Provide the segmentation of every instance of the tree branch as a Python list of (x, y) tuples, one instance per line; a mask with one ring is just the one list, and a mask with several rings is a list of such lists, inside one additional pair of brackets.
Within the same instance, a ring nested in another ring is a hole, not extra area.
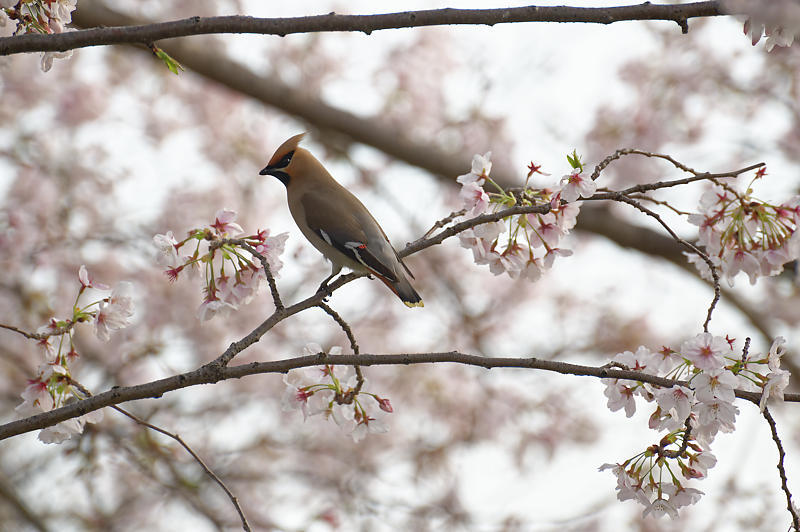
[(26, 52), (62, 51), (92, 46), (122, 44), (147, 44), (164, 39), (210, 34), (256, 34), (284, 36), (289, 34), (317, 32), (362, 32), (368, 35), (377, 30), (448, 25), (489, 25), (526, 22), (594, 23), (609, 24), (620, 21), (651, 20), (673, 21), (679, 25), (684, 33), (688, 32), (688, 19), (693, 18), (725, 15), (717, 0), (684, 4), (655, 5), (648, 2), (639, 5), (593, 8), (562, 6), (533, 6), (487, 9), (438, 9), (367, 15), (342, 15), (331, 13), (324, 15), (284, 18), (258, 18), (243, 16), (193, 17), (175, 21), (118, 27), (98, 28), (54, 34), (29, 34), (0, 38), (0, 56)]
[[(101, 408), (134, 400), (161, 397), (164, 393), (201, 384), (212, 384), (223, 380), (268, 373), (285, 373), (293, 369), (327, 364), (331, 365), (366, 366), (455, 363), (486, 368), (509, 368), (536, 369), (571, 375), (639, 381), (665, 387), (677, 385), (687, 386), (686, 381), (678, 381), (629, 370), (610, 368), (606, 366), (587, 366), (534, 358), (486, 357), (452, 351), (430, 353), (398, 354), (328, 355), (324, 353), (266, 362), (257, 362), (224, 368), (213, 361), (193, 371), (135, 386), (119, 387), (41, 414), (0, 425), (0, 440), (47, 427), (68, 419), (80, 416)], [(758, 404), (762, 394), (736, 389), (736, 397)], [(784, 394), (785, 402), (800, 402), (800, 394)]]
[(788, 485), (788, 479), (786, 473), (784, 464), (785, 456), (785, 452), (781, 441), (777, 432), (777, 425), (768, 408), (765, 408), (762, 413), (770, 426), (772, 438), (776, 445), (779, 457), (777, 467), (781, 481), (781, 488), (786, 497), (787, 503), (787, 508), (792, 518), (792, 527), (796, 532), (800, 531), (800, 517), (792, 501), (792, 495)]
[(138, 424), (164, 435), (175, 440), (179, 445), (183, 447), (202, 468), (209, 477), (220, 486), (231, 501), (241, 520), (243, 530), (250, 532), (251, 528), (249, 524), (242, 508), (237, 498), (220, 478), (211, 470), (197, 453), (176, 433), (172, 433), (152, 424), (113, 404), (112, 408), (126, 416)]

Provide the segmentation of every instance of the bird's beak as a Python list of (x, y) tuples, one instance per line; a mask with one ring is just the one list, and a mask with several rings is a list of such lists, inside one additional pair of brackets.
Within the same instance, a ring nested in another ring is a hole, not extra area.
[(276, 178), (280, 181), (286, 186), (288, 186), (290, 180), (290, 176), (283, 169), (268, 165), (258, 173), (261, 175), (270, 175)]

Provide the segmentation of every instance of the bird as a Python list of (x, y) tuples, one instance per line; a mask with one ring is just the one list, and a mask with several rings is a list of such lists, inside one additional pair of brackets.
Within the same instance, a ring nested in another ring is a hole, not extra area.
[(266, 166), (258, 173), (275, 177), (285, 185), (289, 210), (299, 229), (311, 244), (331, 262), (331, 274), (321, 284), (318, 291), (327, 290), (328, 282), (346, 267), (356, 272), (374, 275), (381, 281), (410, 308), (424, 306), (422, 299), (411, 284), (408, 277), (415, 278), (397, 253), (379, 224), (363, 204), (348, 190), (337, 182), (317, 159), (306, 149), (298, 146), (306, 133), (301, 133), (290, 138), (278, 147)]

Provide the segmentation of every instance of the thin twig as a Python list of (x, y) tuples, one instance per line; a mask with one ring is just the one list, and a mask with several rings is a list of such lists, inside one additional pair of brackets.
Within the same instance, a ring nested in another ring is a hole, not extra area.
[[(693, 177), (653, 183), (635, 185), (624, 190), (595, 193), (589, 200), (600, 200), (611, 199), (630, 204), (642, 212), (654, 218), (661, 224), (674, 240), (702, 258), (710, 270), (713, 281), (714, 296), (708, 309), (706, 319), (703, 325), (704, 332), (708, 332), (708, 328), (715, 308), (720, 298), (721, 291), (717, 269), (707, 254), (691, 243), (679, 237), (662, 219), (658, 214), (642, 205), (632, 195), (674, 186), (687, 184), (695, 181), (706, 180), (716, 181), (717, 178), (736, 177), (746, 172), (762, 167), (765, 163), (758, 163), (733, 171), (721, 173), (698, 172), (667, 154), (654, 153), (636, 149), (619, 149), (597, 164), (591, 176), (591, 180), (597, 180), (604, 169), (612, 162), (626, 155), (640, 155), (652, 158), (659, 158), (667, 161), (680, 170), (693, 174)], [(656, 203), (660, 202), (647, 198)]]
[(779, 458), (777, 466), (781, 481), (781, 487), (785, 494), (787, 501), (787, 508), (792, 518), (793, 527), (796, 532), (800, 532), (800, 518), (792, 501), (792, 495), (788, 485), (788, 481), (784, 465), (785, 456), (785, 452), (777, 432), (777, 425), (766, 406), (763, 411), (763, 415), (767, 421), (770, 427), (773, 441), (774, 441), (778, 450)]
[(643, 193), (637, 193), (635, 194), (629, 194), (628, 196), (633, 199), (640, 201), (645, 201), (657, 205), (664, 207), (670, 210), (676, 214), (683, 216), (687, 216), (691, 214), (690, 212), (683, 211), (671, 205), (668, 201), (664, 200), (660, 200), (651, 197)]
[(449, 223), (456, 218), (465, 214), (467, 209), (462, 209), (458, 211), (454, 211), (444, 218), (435, 222), (431, 228), (421, 237), (423, 239), (428, 238), (436, 229), (445, 227)]
[(241, 247), (259, 259), (265, 272), (270, 289), (274, 304), (277, 310), (283, 310), (284, 306), (277, 288), (277, 284), (266, 257), (257, 251), (244, 239), (220, 239), (213, 241), (210, 245), (211, 248), (217, 248), (225, 244), (232, 244)]
[(226, 485), (205, 463), (202, 459), (178, 434), (172, 433), (143, 420), (131, 413), (113, 404), (111, 407), (141, 425), (173, 439), (184, 448), (203, 469), (224, 491), (231, 501), (239, 515), (242, 523), (243, 530), (250, 532), (251, 528), (237, 498)]
[(538, 205), (519, 205), (493, 213), (483, 214), (478, 216), (453, 225), (433, 236), (428, 238), (423, 237), (411, 243), (407, 244), (405, 248), (397, 253), (402, 258), (432, 246), (439, 244), (446, 239), (466, 230), (482, 224), (498, 221), (513, 215), (537, 213), (544, 214), (550, 212), (550, 202)]
[(719, 275), (715, 266), (706, 253), (696, 246), (678, 236), (658, 214), (644, 206), (639, 202), (619, 192), (606, 193), (596, 194), (589, 199), (611, 199), (629, 204), (640, 211), (654, 218), (669, 234), (676, 242), (685, 247), (690, 251), (700, 256), (708, 266), (711, 272), (713, 280), (714, 296), (708, 309), (706, 319), (703, 325), (704, 332), (708, 332), (708, 327), (714, 310), (720, 298), (720, 292)]
[[(330, 306), (323, 302), (317, 305), (326, 312), (342, 329), (345, 333), (350, 343), (351, 348), (354, 354), (356, 355), (360, 354), (360, 350), (354, 335), (348, 323), (334, 310)], [(351, 395), (355, 396), (359, 394), (365, 381), (361, 367), (357, 365), (353, 365), (357, 378), (357, 384)]]
[(53, 336), (58, 336), (69, 332), (74, 326), (76, 322), (69, 321), (66, 325), (41, 333), (30, 333), (16, 327), (0, 323), (0, 328), (6, 329), (20, 334), (30, 339), (39, 340), (43, 340)]
[[(243, 528), (246, 532), (250, 532), (251, 530), (245, 515), (236, 497), (219, 477), (211, 470), (194, 450), (177, 434), (169, 432), (142, 419), (116, 405), (108, 405), (113, 409), (121, 413), (139, 424), (173, 439), (179, 443), (201, 466), (204, 470), (225, 492), (232, 502), (239, 515), (242, 522)], [(76, 388), (87, 398), (92, 397), (91, 392), (79, 382), (67, 376), (69, 383)]]

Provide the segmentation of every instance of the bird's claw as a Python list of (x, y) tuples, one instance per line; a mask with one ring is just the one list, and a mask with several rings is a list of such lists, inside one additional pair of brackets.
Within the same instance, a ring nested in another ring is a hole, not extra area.
[(328, 285), (327, 282), (322, 282), (324, 283), (321, 283), (317, 290), (316, 294), (322, 293), (326, 294), (322, 299), (322, 301), (326, 303), (329, 301), (330, 297), (332, 294)]

